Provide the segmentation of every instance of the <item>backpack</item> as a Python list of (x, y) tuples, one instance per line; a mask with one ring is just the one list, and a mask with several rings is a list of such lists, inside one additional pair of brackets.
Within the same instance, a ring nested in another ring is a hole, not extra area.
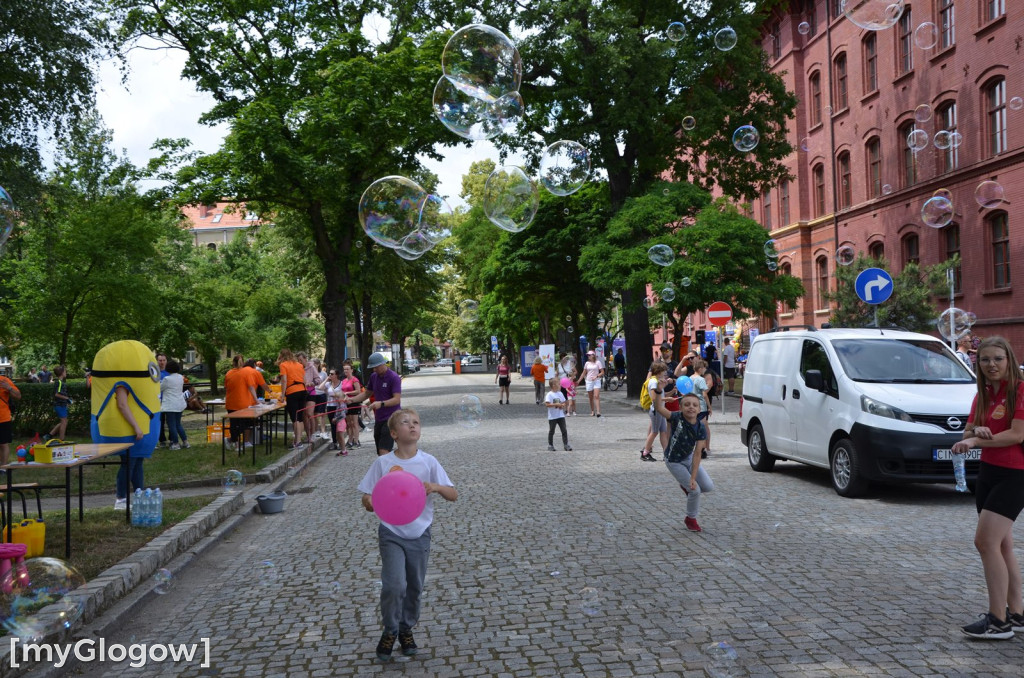
[(653, 404), (648, 386), (649, 380), (644, 383), (640, 399), (640, 406), (645, 412), (649, 412)]

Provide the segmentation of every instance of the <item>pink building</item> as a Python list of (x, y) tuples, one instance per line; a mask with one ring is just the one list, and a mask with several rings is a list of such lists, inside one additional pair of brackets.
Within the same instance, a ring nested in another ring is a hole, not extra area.
[[(1024, 291), (1013, 292), (1024, 284), (1024, 219), (1011, 216), (1013, 203), (1024, 200), (1024, 96), (1024, 3), (1016, 0), (916, 0), (908, 3), (895, 26), (881, 31), (863, 30), (841, 15), (842, 0), (793, 1), (767, 22), (762, 45), (773, 66), (800, 100), (788, 137), (796, 151), (785, 161), (793, 177), (755, 200), (753, 216), (770, 230), (779, 243), (779, 270), (802, 278), (807, 294), (794, 308), (780, 308), (778, 323), (821, 325), (830, 313), (822, 292), (834, 284), (837, 249), (849, 245), (859, 252), (887, 258), (895, 274), (910, 260), (931, 266), (959, 253), (963, 263), (955, 277), (955, 305), (977, 314), (976, 332), (982, 336), (1002, 334), (1024, 352)], [(954, 210), (952, 224), (932, 229), (922, 221), (922, 204), (942, 188), (950, 193)], [(996, 181), (1004, 190), (1004, 202), (983, 208), (975, 199), (975, 190), (982, 181)], [(908, 146), (908, 137), (917, 130), (928, 144), (916, 153)], [(948, 305), (948, 298), (936, 299), (940, 309)], [(699, 329), (703, 318), (692, 318)]]

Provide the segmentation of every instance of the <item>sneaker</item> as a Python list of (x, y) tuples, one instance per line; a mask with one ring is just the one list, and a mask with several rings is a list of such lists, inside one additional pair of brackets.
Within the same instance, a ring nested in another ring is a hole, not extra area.
[(572, 451), (573, 449), (570, 445), (566, 444), (564, 447), (564, 450), (567, 451)]
[(548, 451), (555, 451), (555, 449), (553, 445), (548, 445)]
[(1007, 609), (1007, 620), (1011, 625), (1013, 632), (1024, 632), (1024, 614), (1014, 614)]
[(641, 461), (652, 462), (656, 461), (650, 452), (642, 449), (640, 457)]
[(178, 444), (173, 444), (168, 448), (171, 450), (180, 450), (181, 448), (182, 447)]
[(185, 449), (190, 449), (191, 446), (189, 442), (187, 441), (186, 441), (182, 444), (182, 448)]
[(709, 451), (708, 449), (704, 449), (703, 451), (702, 449), (702, 456), (701, 454), (702, 459), (707, 459), (709, 455)]
[(977, 621), (962, 627), (963, 634), (973, 638), (988, 640), (1000, 640), (1009, 639), (1014, 637), (1014, 631), (1010, 621), (1000, 621), (990, 613), (986, 613), (979, 616)]
[(398, 637), (402, 650), (403, 655), (412, 656), (418, 652), (418, 647), (415, 642), (411, 630), (404, 631), (400, 631)]
[(382, 663), (387, 663), (393, 661), (392, 654), (394, 643), (396, 639), (396, 635), (385, 631), (382, 635), (376, 649), (376, 658)]
[(696, 532), (702, 532), (702, 529), (699, 525), (696, 519), (688, 516), (684, 520), (684, 524), (689, 531)]
[(115, 498), (114, 510), (127, 510), (127, 498)]

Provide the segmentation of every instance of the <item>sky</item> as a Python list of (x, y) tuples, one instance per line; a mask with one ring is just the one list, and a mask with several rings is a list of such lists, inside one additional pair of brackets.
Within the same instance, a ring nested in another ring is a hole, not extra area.
[[(145, 165), (157, 153), (151, 150), (152, 143), (159, 138), (189, 138), (194, 149), (207, 153), (217, 151), (227, 130), (227, 125), (212, 127), (198, 123), (200, 116), (215, 104), (210, 94), (198, 92), (192, 83), (181, 78), (185, 57), (183, 52), (163, 48), (158, 50), (133, 49), (128, 55), (129, 73), (127, 81), (123, 84), (116, 62), (101, 64), (98, 74), (97, 107), (107, 127), (112, 130), (114, 149), (125, 151), (129, 159), (137, 166)], [(465, 204), (459, 197), (462, 178), (474, 161), (489, 158), (500, 164), (498, 151), (490, 142), (480, 141), (468, 146), (448, 147), (440, 149), (445, 157), (443, 162), (424, 159), (425, 167), (440, 177), (439, 192), (453, 208)], [(424, 115), (432, 115), (430, 100), (424, 102)]]

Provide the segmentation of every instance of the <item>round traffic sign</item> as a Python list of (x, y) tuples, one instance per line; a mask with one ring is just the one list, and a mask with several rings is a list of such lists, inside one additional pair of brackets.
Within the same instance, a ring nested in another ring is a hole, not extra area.
[(733, 313), (731, 306), (727, 303), (722, 301), (718, 301), (711, 304), (707, 310), (708, 319), (711, 324), (717, 326), (724, 326), (732, 319)]

